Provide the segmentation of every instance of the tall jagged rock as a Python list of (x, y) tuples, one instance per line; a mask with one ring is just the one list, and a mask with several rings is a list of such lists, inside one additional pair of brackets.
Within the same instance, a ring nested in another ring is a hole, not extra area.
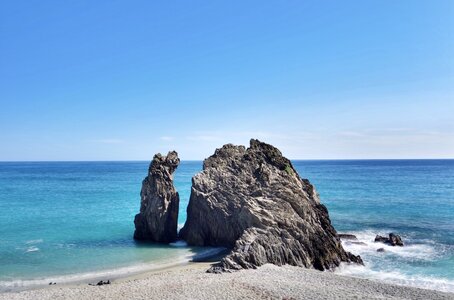
[(141, 194), (141, 202), (140, 213), (136, 215), (134, 220), (135, 226), (134, 238), (138, 240), (146, 240), (165, 243), (172, 242), (177, 239), (178, 213), (179, 207), (179, 195), (173, 184), (173, 174), (180, 162), (177, 152), (173, 151), (166, 156), (159, 154), (155, 155), (149, 167), (148, 176), (143, 180)]
[(253, 139), (248, 150), (243, 146), (225, 145), (204, 161), (203, 171), (193, 177), (191, 194), (187, 214), (187, 220), (179, 235), (191, 245), (206, 246), (225, 246), (233, 249), (218, 265), (213, 267), (212, 272), (253, 268), (268, 263), (279, 265), (288, 264), (298, 266), (311, 267), (321, 270), (333, 268), (343, 262), (353, 262), (362, 263), (361, 258), (344, 250), (330, 221), (327, 209), (320, 201), (314, 186), (306, 179), (301, 179), (289, 160), (283, 156), (277, 148)]

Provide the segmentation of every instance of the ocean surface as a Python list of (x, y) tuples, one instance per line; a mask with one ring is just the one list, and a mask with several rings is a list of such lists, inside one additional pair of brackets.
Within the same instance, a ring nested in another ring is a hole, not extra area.
[[(137, 243), (132, 239), (134, 228), (133, 219), (139, 208), (141, 183), (147, 172), (149, 162), (0, 162), (0, 291), (11, 290), (51, 282), (66, 282), (94, 278), (106, 278), (188, 261), (192, 257), (214, 252), (218, 249), (189, 247), (182, 243), (167, 245)], [(345, 248), (363, 257), (365, 267), (344, 265), (335, 272), (394, 283), (454, 292), (454, 160), (348, 160), (342, 161), (292, 161), (302, 178), (307, 178), (316, 186), (322, 201), (328, 208), (331, 219), (338, 232), (357, 234), (363, 245), (344, 243)], [(184, 224), (192, 176), (201, 170), (202, 161), (187, 161), (180, 164), (175, 176), (175, 184), (181, 198), (179, 224)], [(376, 234), (386, 235), (389, 231), (403, 236), (405, 247), (392, 247), (372, 242)], [(386, 249), (383, 253), (375, 251), (382, 246)]]

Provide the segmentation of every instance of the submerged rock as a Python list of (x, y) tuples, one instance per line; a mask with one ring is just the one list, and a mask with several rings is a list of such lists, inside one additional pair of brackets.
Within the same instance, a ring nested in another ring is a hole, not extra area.
[(179, 205), (179, 194), (175, 189), (173, 183), (173, 174), (180, 162), (177, 152), (173, 151), (166, 156), (159, 154), (155, 155), (150, 165), (147, 177), (143, 180), (141, 194), (141, 202), (140, 213), (136, 215), (134, 220), (135, 226), (134, 238), (138, 240), (146, 240), (167, 243), (177, 240), (177, 225)]
[(376, 236), (374, 241), (376, 242), (380, 242), (388, 244), (392, 246), (404, 246), (404, 244), (400, 236), (393, 233), (389, 233), (389, 238), (378, 235)]
[(338, 234), (338, 236), (340, 239), (347, 240), (357, 240), (357, 237), (355, 235), (351, 234)]
[(187, 212), (187, 220), (179, 235), (190, 245), (205, 246), (222, 246), (234, 249), (218, 264), (209, 271), (216, 272), (253, 268), (268, 263), (279, 265), (288, 264), (296, 266), (311, 267), (321, 270), (329, 269), (337, 266), (342, 262), (353, 262), (362, 263), (361, 258), (345, 251), (335, 230), (331, 224), (326, 207), (321, 204), (314, 186), (306, 179), (301, 179), (289, 160), (283, 156), (277, 148), (253, 139), (248, 150), (243, 146), (225, 145), (204, 161), (203, 171), (193, 177), (191, 194)]
[(374, 242), (381, 242), (385, 243), (389, 240), (387, 239), (389, 238), (385, 237), (379, 235), (376, 235), (375, 240), (374, 238)]

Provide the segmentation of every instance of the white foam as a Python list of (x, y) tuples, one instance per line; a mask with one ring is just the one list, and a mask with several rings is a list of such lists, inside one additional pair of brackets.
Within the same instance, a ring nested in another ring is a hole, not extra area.
[(32, 252), (36, 252), (40, 250), (39, 248), (35, 246), (32, 246), (28, 248), (25, 252), (27, 253)]
[(361, 266), (350, 264), (343, 264), (335, 270), (335, 273), (355, 277), (365, 278), (395, 284), (416, 287), (420, 288), (437, 290), (445, 292), (454, 292), (454, 281), (446, 279), (420, 275), (409, 275), (396, 271), (376, 271), (371, 269), (366, 266)]
[(36, 239), (32, 240), (29, 240), (24, 243), (28, 245), (31, 244), (35, 244), (42, 243), (43, 241), (43, 239)]
[[(454, 292), (454, 281), (449, 279), (433, 277), (429, 275), (417, 274), (408, 275), (398, 271), (400, 267), (406, 267), (408, 263), (416, 261), (428, 262), (437, 260), (442, 253), (437, 252), (436, 243), (430, 240), (424, 240), (423, 244), (413, 244), (407, 239), (403, 239), (405, 246), (401, 247), (397, 246), (392, 246), (382, 243), (374, 241), (377, 232), (370, 230), (356, 232), (349, 232), (357, 237), (358, 241), (342, 240), (342, 245), (346, 250), (362, 257), (365, 264), (365, 266), (342, 264), (335, 272), (345, 275), (373, 279), (390, 283), (449, 292)], [(385, 252), (376, 252), (380, 248), (384, 248)], [(383, 232), (377, 234), (386, 235)]]
[[(395, 255), (404, 258), (414, 260), (425, 260), (427, 261), (436, 259), (438, 255), (434, 248), (434, 244), (407, 244), (403, 247), (393, 246), (378, 242), (374, 242), (376, 234), (371, 231), (364, 231), (362, 232), (352, 232), (357, 236), (358, 240), (361, 244), (346, 240), (342, 240), (342, 245), (347, 251), (364, 256), (384, 256)], [(385, 252), (377, 252), (379, 248), (384, 248)], [(406, 242), (404, 238), (404, 243)]]

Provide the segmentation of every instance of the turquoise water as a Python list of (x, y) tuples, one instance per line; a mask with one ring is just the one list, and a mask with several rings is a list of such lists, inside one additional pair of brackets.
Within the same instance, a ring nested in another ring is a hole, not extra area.
[[(134, 230), (133, 219), (139, 208), (141, 182), (148, 170), (148, 162), (16, 162), (0, 164), (0, 289), (6, 290), (19, 286), (55, 281), (60, 282), (99, 276), (109, 276), (186, 261), (194, 255), (201, 255), (214, 249), (186, 247), (180, 243), (167, 246), (133, 242), (132, 235)], [(320, 194), (323, 203), (327, 205), (333, 224), (339, 232), (355, 233), (365, 245), (343, 244), (346, 248), (362, 256), (366, 263), (365, 267), (342, 266), (337, 272), (403, 284), (454, 292), (454, 160), (377, 160), (373, 161), (294, 161), (294, 165), (302, 177), (309, 178)], [(192, 176), (201, 169), (201, 162), (182, 162), (175, 175), (175, 184), (180, 194), (181, 202), (179, 224), (184, 224)], [(372, 243), (375, 234), (385, 234), (392, 231), (401, 234), (406, 244), (404, 248), (386, 247), (385, 253), (377, 253), (376, 249), (384, 245)]]
[[(327, 206), (334, 226), (338, 232), (354, 233), (364, 245), (344, 244), (345, 248), (356, 254), (360, 254), (365, 262), (365, 267), (342, 267), (338, 272), (345, 274), (387, 281), (394, 283), (454, 292), (454, 160), (375, 160), (373, 161), (315, 161), (295, 162), (299, 173), (310, 179), (317, 188), (322, 200)], [(376, 234), (387, 235), (390, 231), (401, 235), (406, 245), (402, 247), (393, 247), (373, 242)], [(386, 248), (384, 253), (377, 252), (377, 248)]]

